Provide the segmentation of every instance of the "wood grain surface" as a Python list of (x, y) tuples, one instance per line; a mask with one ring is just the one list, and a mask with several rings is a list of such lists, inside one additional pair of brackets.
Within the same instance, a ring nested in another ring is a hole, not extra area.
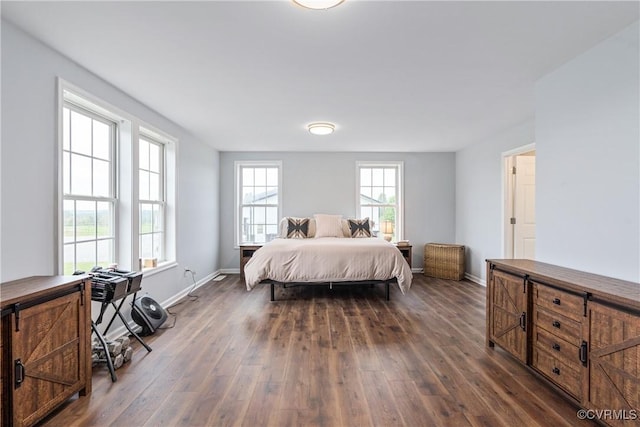
[(267, 285), (247, 292), (238, 275), (230, 275), (221, 281), (209, 283), (193, 292), (200, 297), (194, 301), (186, 300), (169, 310), (177, 315), (176, 325), (145, 339), (154, 349), (150, 354), (137, 345), (132, 361), (118, 371), (118, 381), (112, 384), (105, 366), (96, 366), (93, 371), (93, 392), (89, 398), (72, 400), (44, 423), (49, 426), (365, 426), (580, 426), (592, 423), (576, 419), (577, 408), (498, 347), (485, 348), (485, 288), (466, 281), (456, 282), (416, 275), (411, 290), (404, 296), (393, 286), (391, 302), (384, 301), (384, 288), (324, 288), (316, 287), (277, 289), (277, 302), (270, 302)]

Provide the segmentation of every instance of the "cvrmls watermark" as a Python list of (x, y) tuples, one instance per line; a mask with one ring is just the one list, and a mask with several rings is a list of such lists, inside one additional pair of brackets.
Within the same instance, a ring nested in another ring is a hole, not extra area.
[(607, 421), (615, 420), (622, 421), (639, 420), (639, 415), (636, 409), (625, 410), (601, 409), (594, 410), (588, 409), (589, 410), (579, 409), (576, 414), (578, 419), (598, 420)]

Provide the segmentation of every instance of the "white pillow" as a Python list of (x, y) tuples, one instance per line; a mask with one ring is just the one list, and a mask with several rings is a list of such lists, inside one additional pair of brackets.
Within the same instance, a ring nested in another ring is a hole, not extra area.
[(315, 214), (314, 217), (316, 224), (315, 237), (344, 237), (342, 225), (342, 215), (337, 215)]
[(351, 234), (348, 221), (347, 219), (342, 219), (341, 222), (341, 226), (343, 234), (343, 237), (347, 237), (350, 238), (351, 236)]
[(311, 238), (315, 237), (316, 229), (316, 222), (314, 218), (310, 218), (309, 221), (309, 238)]
[(279, 230), (278, 234), (280, 238), (287, 238), (287, 235), (288, 221), (287, 217), (284, 217), (280, 220), (278, 230)]

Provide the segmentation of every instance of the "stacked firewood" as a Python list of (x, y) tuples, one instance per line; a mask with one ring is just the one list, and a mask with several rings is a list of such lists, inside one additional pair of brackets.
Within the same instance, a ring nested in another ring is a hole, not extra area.
[[(131, 360), (133, 352), (133, 350), (130, 344), (130, 339), (127, 337), (121, 337), (107, 343), (107, 349), (110, 355), (114, 368), (116, 369), (120, 368), (123, 364)], [(102, 345), (98, 339), (94, 337), (92, 344), (92, 362), (94, 366), (100, 363), (104, 363), (107, 361), (105, 351)]]

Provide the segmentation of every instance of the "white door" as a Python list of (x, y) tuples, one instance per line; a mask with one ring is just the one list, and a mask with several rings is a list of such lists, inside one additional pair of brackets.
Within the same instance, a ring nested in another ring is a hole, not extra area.
[(536, 234), (535, 209), (535, 155), (520, 155), (515, 157), (515, 172), (514, 213), (515, 222), (514, 227), (514, 258), (518, 258), (535, 259), (535, 238)]

